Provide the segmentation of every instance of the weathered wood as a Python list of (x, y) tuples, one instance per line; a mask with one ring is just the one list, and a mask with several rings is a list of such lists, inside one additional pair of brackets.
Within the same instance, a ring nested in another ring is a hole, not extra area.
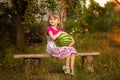
[(84, 68), (90, 71), (90, 72), (94, 72), (94, 65), (93, 67), (94, 60), (94, 56), (93, 56), (89, 55), (91, 56), (86, 56), (82, 57), (82, 64), (83, 68)]
[(26, 74), (30, 73), (30, 67), (31, 67), (30, 63), (31, 59), (24, 58), (23, 63), (23, 67), (24, 71)]
[[(52, 57), (50, 55), (46, 54), (14, 54), (14, 58), (23, 58), (24, 59), (23, 64), (24, 62), (24, 66), (25, 72), (29, 72), (31, 70), (31, 66), (33, 66), (29, 64), (31, 64), (31, 60), (33, 59), (35, 63), (36, 64), (34, 64), (36, 69), (40, 67), (36, 67), (40, 64), (39, 59), (41, 58), (48, 57)], [(94, 56), (97, 56), (101, 54), (98, 52), (80, 52), (82, 53), (77, 53), (76, 57), (77, 56), (81, 56), (82, 58), (82, 67), (83, 67), (90, 71), (90, 72), (94, 72), (93, 64), (94, 60)], [(38, 60), (36, 63), (35, 60)]]
[(40, 66), (40, 59), (38, 58), (24, 58), (23, 63), (23, 68), (25, 73), (27, 74), (31, 73), (31, 71), (37, 72), (39, 70)]
[(37, 58), (46, 57), (50, 57), (50, 55), (46, 54), (14, 54), (14, 58)]
[[(50, 55), (46, 54), (14, 54), (14, 58), (35, 58), (48, 57), (52, 57)], [(83, 53), (78, 53), (77, 56), (88, 56), (93, 55), (91, 56), (100, 55), (100, 53), (98, 52), (85, 52)]]
[(96, 56), (101, 54), (98, 52), (84, 52), (82, 53), (78, 53), (77, 56)]

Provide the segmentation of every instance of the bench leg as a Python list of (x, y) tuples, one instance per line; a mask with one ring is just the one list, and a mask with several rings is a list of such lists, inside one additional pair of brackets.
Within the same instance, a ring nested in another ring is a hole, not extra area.
[(40, 70), (40, 59), (38, 58), (34, 58), (36, 59), (32, 59), (33, 68), (35, 69), (35, 73), (38, 72), (39, 68)]
[(24, 58), (23, 63), (23, 69), (26, 74), (30, 73), (30, 59), (26, 58)]
[(82, 68), (85, 68), (86, 67), (85, 63), (86, 61), (85, 56), (82, 56)]
[(23, 65), (23, 68), (26, 74), (32, 73), (31, 72), (33, 69), (35, 72), (39, 69), (40, 63), (40, 59), (36, 58), (31, 59), (27, 58), (24, 58), (23, 63), (24, 67)]
[(94, 60), (93, 56), (89, 56), (85, 57), (87, 58), (87, 68), (90, 72), (94, 72), (93, 64)]
[(82, 59), (82, 67), (86, 69), (91, 72), (94, 72), (93, 64), (94, 60), (93, 56), (83, 56)]

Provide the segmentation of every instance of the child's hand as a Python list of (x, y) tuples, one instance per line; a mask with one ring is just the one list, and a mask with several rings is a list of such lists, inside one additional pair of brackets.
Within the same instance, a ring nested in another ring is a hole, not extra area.
[(72, 42), (67, 46), (73, 46), (75, 42), (73, 38), (72, 37)]

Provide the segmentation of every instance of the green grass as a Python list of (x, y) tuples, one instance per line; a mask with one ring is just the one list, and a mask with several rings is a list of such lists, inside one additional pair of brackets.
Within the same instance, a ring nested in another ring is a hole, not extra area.
[[(95, 56), (94, 65), (95, 72), (93, 73), (91, 73), (86, 70), (81, 68), (81, 57), (76, 57), (75, 64), (75, 69), (76, 75), (73, 77), (64, 75), (61, 67), (65, 64), (65, 62), (64, 60), (60, 60), (53, 58), (45, 58), (41, 59), (41, 62), (39, 70), (38, 69), (35, 73), (33, 68), (33, 72), (29, 74), (28, 75), (24, 74), (24, 72), (22, 68), (22, 63), (23, 59), (13, 59), (13, 54), (16, 53), (14, 49), (15, 48), (11, 48), (7, 50), (8, 54), (7, 52), (4, 62), (0, 64), (0, 80), (120, 80), (120, 53), (119, 46), (114, 46), (110, 44), (114, 44), (115, 43), (111, 43), (108, 37), (108, 34), (110, 33), (102, 33), (98, 32), (100, 33), (93, 33), (93, 34), (88, 33), (88, 35), (81, 43), (80, 39), (76, 38), (75, 41), (76, 41), (75, 48), (76, 48), (78, 52), (86, 52), (95, 51), (99, 51), (101, 55), (96, 57)], [(46, 45), (47, 44), (43, 43), (41, 44), (40, 44), (28, 47), (28, 49), (26, 46), (24, 53), (34, 53), (38, 54), (41, 53), (45, 53), (45, 49)], [(20, 53), (22, 52), (17, 52)]]

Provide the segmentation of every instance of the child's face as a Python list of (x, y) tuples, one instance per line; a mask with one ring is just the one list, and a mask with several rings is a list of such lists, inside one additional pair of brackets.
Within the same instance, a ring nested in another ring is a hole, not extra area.
[(59, 19), (58, 18), (54, 18), (52, 15), (49, 20), (49, 24), (53, 26), (57, 26), (59, 23)]

